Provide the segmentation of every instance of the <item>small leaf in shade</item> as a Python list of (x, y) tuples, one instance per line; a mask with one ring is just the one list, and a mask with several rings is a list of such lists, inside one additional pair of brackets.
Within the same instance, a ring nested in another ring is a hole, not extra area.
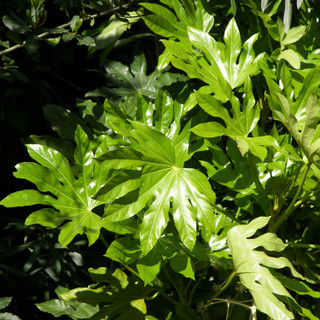
[(56, 300), (51, 300), (41, 303), (36, 304), (39, 310), (51, 314), (55, 317), (59, 317), (65, 315), (73, 319), (87, 319), (94, 315), (98, 311), (98, 307), (92, 306), (88, 304), (75, 301), (67, 301), (55, 299)]
[(147, 309), (144, 299), (136, 299), (138, 300), (133, 300), (130, 302), (131, 306), (139, 310), (140, 311), (144, 314), (148, 313), (147, 312)]
[(137, 240), (129, 240), (131, 239), (124, 237), (126, 238), (120, 238), (113, 241), (109, 247), (105, 255), (107, 257), (115, 261), (117, 261), (124, 264), (130, 264), (137, 260), (141, 254), (141, 250), (139, 248), (139, 241)]
[(12, 299), (12, 297), (1, 297), (0, 300), (0, 310), (3, 309), (9, 305)]

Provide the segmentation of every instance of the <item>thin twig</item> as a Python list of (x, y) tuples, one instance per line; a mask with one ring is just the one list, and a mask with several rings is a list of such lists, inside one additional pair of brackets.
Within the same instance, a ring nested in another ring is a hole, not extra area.
[[(118, 11), (122, 9), (127, 9), (129, 8), (129, 4), (125, 4), (127, 5), (119, 6), (117, 7), (112, 9), (91, 15), (88, 16), (79, 20), (82, 22), (85, 22), (96, 18), (109, 15)], [(18, 44), (2, 51), (0, 51), (0, 56), (7, 54), (23, 47), (26, 45), (26, 41), (22, 41), (24, 42), (20, 44)], [(38, 35), (37, 38), (40, 39), (44, 38), (53, 33), (48, 31)], [(69, 22), (61, 25), (53, 29), (63, 29), (69, 27), (70, 27), (71, 21)]]

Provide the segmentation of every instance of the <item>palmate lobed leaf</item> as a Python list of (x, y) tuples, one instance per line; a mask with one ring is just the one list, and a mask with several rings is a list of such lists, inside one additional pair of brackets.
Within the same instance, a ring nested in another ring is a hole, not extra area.
[(132, 96), (140, 94), (149, 98), (156, 98), (158, 90), (165, 86), (169, 86), (175, 82), (188, 80), (183, 74), (165, 72), (161, 72), (157, 69), (153, 72), (147, 75), (147, 65), (146, 58), (142, 52), (134, 57), (130, 67), (123, 64), (121, 62), (108, 60), (104, 66), (107, 75), (105, 75), (108, 86), (103, 87), (87, 93), (85, 97), (95, 97), (99, 96), (121, 100), (125, 97)]
[(260, 117), (260, 111), (255, 102), (252, 91), (252, 86), (250, 78), (248, 78), (245, 84), (245, 98), (242, 106), (237, 98), (232, 95), (229, 97), (232, 105), (232, 117), (231, 117), (227, 108), (216, 98), (208, 94), (197, 92), (196, 97), (199, 104), (207, 113), (214, 117), (219, 118), (224, 121), (225, 126), (218, 122), (208, 122), (198, 125), (191, 129), (195, 133), (200, 136), (208, 138), (217, 137), (224, 135), (229, 137), (236, 141), (238, 147), (242, 155), (244, 155), (249, 151), (263, 161), (267, 155), (267, 146), (276, 146), (277, 144), (276, 140), (271, 136), (264, 136), (250, 137), (249, 135), (257, 125)]
[[(190, 78), (197, 78), (209, 84), (218, 99), (224, 102), (228, 100), (232, 89), (236, 88), (243, 84), (249, 76), (256, 74), (259, 70), (258, 63), (263, 56), (262, 54), (256, 57), (253, 49), (253, 45), (257, 39), (258, 35), (254, 35), (243, 44), (243, 50), (241, 53), (241, 42), (240, 33), (234, 19), (231, 19), (225, 31), (224, 38), (225, 44), (218, 42), (208, 33), (193, 27), (188, 28), (188, 41), (186, 40), (179, 42), (168, 40), (162, 41), (166, 47), (166, 55), (161, 58), (161, 64), (166, 64), (170, 62), (177, 68), (186, 72)], [(194, 47), (202, 51), (195, 50)]]
[(201, 222), (201, 230), (203, 238), (208, 241), (214, 227), (214, 218), (212, 205), (215, 201), (215, 195), (206, 177), (200, 172), (195, 169), (183, 168), (184, 161), (190, 158), (181, 148), (175, 148), (175, 140), (179, 145), (188, 144), (189, 134), (181, 140), (177, 138), (172, 140), (163, 134), (141, 123), (132, 121), (133, 130), (131, 136), (131, 150), (127, 159), (125, 149), (121, 149), (109, 152), (103, 158), (103, 166), (120, 168), (131, 167), (142, 167), (138, 199), (132, 203), (120, 206), (110, 212), (108, 206), (102, 223), (108, 228), (108, 223), (112, 223), (129, 218), (137, 214), (146, 207), (141, 226), (140, 234), (141, 248), (144, 254), (148, 253), (154, 246), (163, 233), (171, 214), (180, 237), (185, 246), (192, 250), (196, 240), (197, 230), (197, 221)]
[[(238, 274), (243, 285), (248, 288), (253, 297), (258, 310), (268, 315), (271, 319), (278, 320), (285, 320), (294, 319), (294, 316), (276, 296), (280, 296), (295, 301), (279, 280), (270, 272), (268, 268), (277, 268), (275, 269), (289, 268), (293, 276), (304, 279), (302, 275), (296, 271), (288, 259), (281, 257), (273, 257), (269, 256), (263, 251), (255, 250), (260, 247), (268, 251), (273, 251), (280, 252), (285, 249), (286, 245), (274, 233), (266, 233), (256, 238), (250, 238), (255, 234), (257, 230), (267, 225), (271, 217), (260, 217), (253, 220), (248, 224), (234, 227), (227, 233), (228, 243), (233, 259), (236, 273)], [(299, 313), (299, 305), (297, 309)]]
[(33, 190), (24, 190), (13, 193), (2, 200), (1, 204), (8, 207), (27, 206), (38, 204), (50, 206), (52, 208), (45, 208), (34, 212), (26, 219), (26, 224), (39, 224), (53, 228), (58, 226), (66, 220), (69, 221), (63, 225), (59, 236), (59, 242), (64, 246), (68, 244), (78, 234), (86, 233), (90, 246), (97, 240), (100, 230), (100, 217), (92, 211), (101, 202), (92, 198), (97, 191), (105, 182), (106, 174), (105, 169), (98, 164), (94, 163), (93, 154), (90, 148), (88, 137), (79, 125), (76, 131), (75, 138), (77, 145), (74, 156), (77, 166), (78, 171), (75, 176), (71, 168), (67, 159), (58, 151), (42, 145), (26, 145), (30, 156), (40, 164), (29, 162), (16, 165), (17, 172), (13, 174), (18, 178), (28, 180), (36, 185), (39, 191)]

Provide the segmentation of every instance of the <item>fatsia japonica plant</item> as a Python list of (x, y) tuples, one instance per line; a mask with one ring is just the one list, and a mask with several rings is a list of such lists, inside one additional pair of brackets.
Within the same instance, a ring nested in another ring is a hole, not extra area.
[[(146, 77), (146, 59), (140, 52), (128, 68), (119, 62), (106, 62), (105, 67), (109, 87), (88, 94), (93, 100), (78, 101), (78, 114), (54, 105), (44, 106), (44, 113), (61, 140), (40, 139), (31, 136), (26, 150), (34, 161), (17, 164), (14, 176), (33, 182), (36, 188), (14, 192), (0, 202), (4, 207), (38, 206), (27, 218), (26, 225), (37, 224), (59, 230), (59, 242), (66, 247), (76, 238), (85, 235), (89, 246), (100, 240), (106, 247), (106, 265), (88, 270), (92, 283), (86, 287), (70, 288), (56, 287), (57, 298), (37, 304), (38, 308), (57, 317), (65, 315), (72, 319), (187, 319), (269, 319), (278, 320), (301, 319), (320, 319), (319, 229), (320, 225), (319, 181), (320, 177), (320, 99), (319, 34), (319, 14), (308, 1), (299, 1), (293, 27), (288, 29), (282, 20), (281, 1), (231, 1), (231, 5), (197, 0), (162, 0), (158, 3), (140, 3), (143, 19), (150, 30), (160, 37), (164, 47), (155, 71)], [(180, 79), (187, 83), (177, 94), (171, 86)], [(172, 65), (175, 73), (165, 72)], [(107, 97), (103, 104), (100, 97)]]

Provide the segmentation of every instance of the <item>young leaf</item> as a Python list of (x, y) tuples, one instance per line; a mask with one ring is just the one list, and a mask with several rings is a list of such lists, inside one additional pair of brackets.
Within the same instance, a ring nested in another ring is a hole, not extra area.
[(256, 250), (257, 248), (261, 247), (268, 251), (272, 251), (281, 252), (287, 246), (274, 233), (266, 233), (256, 238), (250, 238), (255, 234), (257, 230), (267, 225), (271, 217), (260, 217), (255, 219), (248, 224), (234, 227), (227, 234), (229, 247), (232, 255), (235, 267), (235, 271), (239, 276), (242, 284), (249, 290), (253, 297), (258, 310), (268, 315), (271, 319), (278, 320), (283, 320), (294, 319), (293, 315), (277, 297), (276, 295), (291, 298), (290, 294), (284, 287), (278, 279), (272, 275), (268, 268), (274, 268), (278, 269), (285, 268), (289, 268), (293, 276), (304, 279), (294, 268), (288, 259), (281, 257), (274, 257), (268, 256), (265, 252)]
[(211, 63), (206, 68), (214, 68), (218, 70), (216, 77), (224, 77), (232, 88), (236, 88), (245, 82), (247, 78), (258, 71), (258, 61), (262, 58), (262, 54), (257, 57), (256, 58), (253, 49), (253, 45), (257, 39), (258, 35), (256, 34), (249, 38), (243, 45), (243, 50), (241, 53), (241, 42), (240, 33), (234, 19), (231, 19), (224, 33), (224, 40), (225, 44), (217, 43), (209, 34), (190, 28), (189, 29), (189, 39), (192, 44), (203, 51), (206, 58)]
[(0, 310), (6, 308), (10, 303), (12, 299), (12, 297), (1, 297), (0, 300)]
[(199, 105), (209, 114), (214, 117), (222, 119), (225, 124), (225, 126), (217, 122), (209, 122), (195, 126), (192, 131), (198, 135), (209, 138), (225, 135), (235, 140), (242, 155), (246, 154), (249, 150), (263, 161), (267, 155), (267, 151), (266, 146), (273, 146), (277, 144), (274, 138), (270, 136), (250, 137), (248, 136), (256, 126), (260, 115), (259, 108), (256, 106), (252, 91), (252, 86), (249, 78), (245, 85), (245, 91), (246, 95), (241, 111), (240, 108), (240, 102), (235, 96), (231, 97), (232, 109), (233, 117), (231, 118), (228, 111), (219, 100), (207, 94), (197, 92), (196, 95)]

